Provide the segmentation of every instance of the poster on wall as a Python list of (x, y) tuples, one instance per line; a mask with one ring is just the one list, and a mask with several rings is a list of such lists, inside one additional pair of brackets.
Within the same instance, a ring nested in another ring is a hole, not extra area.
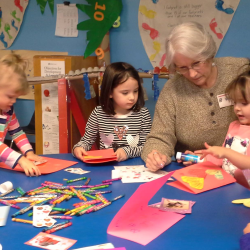
[(59, 152), (59, 125), (58, 102), (58, 89), (57, 82), (53, 82), (55, 83), (49, 83), (43, 84), (41, 85), (42, 105), (42, 118), (43, 138), (43, 154), (58, 154)]
[(19, 32), (24, 17), (25, 11), (28, 5), (29, 1), (30, 0), (16, 0), (8, 1), (4, 0), (6, 1), (0, 1), (0, 49), (6, 49), (10, 47), (14, 41)]
[(173, 27), (184, 22), (193, 21), (197, 22), (203, 25), (212, 36), (216, 43), (218, 49), (228, 29), (232, 19), (240, 1), (241, 0), (202, 0), (204, 1), (196, 0), (167, 0), (163, 1), (159, 0), (140, 0), (138, 15), (138, 23), (141, 37), (147, 54), (153, 67), (160, 67), (164, 66), (166, 57), (165, 50), (165, 41)]

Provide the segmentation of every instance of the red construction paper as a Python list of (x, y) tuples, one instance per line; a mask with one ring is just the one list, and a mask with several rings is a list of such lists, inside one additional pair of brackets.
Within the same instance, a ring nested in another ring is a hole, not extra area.
[[(43, 156), (43, 159), (47, 160), (47, 162), (37, 166), (42, 174), (47, 174), (59, 171), (66, 168), (76, 164), (79, 162), (70, 161), (66, 160), (57, 159), (46, 157)], [(2, 161), (0, 164), (0, 168), (2, 168), (15, 171), (24, 172), (24, 171), (19, 165), (19, 164), (13, 169), (12, 169), (4, 163)]]
[[(176, 170), (174, 174), (172, 175), (177, 181), (169, 183), (166, 184), (169, 185), (190, 193), (196, 194), (204, 192), (213, 189), (226, 185), (236, 182), (235, 178), (234, 178), (220, 167), (219, 167), (214, 164), (210, 162), (206, 161), (201, 163), (195, 164), (191, 166), (182, 168), (183, 169)], [(182, 181), (181, 176), (194, 176), (196, 171), (199, 175), (202, 170), (207, 171), (205, 170), (212, 169), (220, 170), (223, 176), (223, 179), (218, 179), (213, 175), (209, 175), (208, 173), (205, 177), (204, 186), (202, 189), (197, 189), (190, 187), (188, 183)]]
[[(90, 163), (102, 163), (106, 162), (115, 161), (117, 160), (117, 158), (113, 150), (114, 149), (104, 149), (100, 150), (96, 150), (88, 151), (88, 156), (83, 161), (83, 162)], [(93, 159), (87, 158), (91, 156), (93, 156)], [(96, 157), (101, 157), (99, 158), (94, 158)]]
[(138, 189), (135, 192), (115, 216), (111, 222), (107, 230), (108, 234), (129, 240), (136, 242), (143, 245), (146, 245), (180, 220), (186, 216), (175, 213), (166, 211), (167, 212), (162, 212), (161, 210), (148, 206), (148, 203), (158, 190), (163, 186), (173, 173), (172, 172), (164, 176), (153, 181), (140, 185)]

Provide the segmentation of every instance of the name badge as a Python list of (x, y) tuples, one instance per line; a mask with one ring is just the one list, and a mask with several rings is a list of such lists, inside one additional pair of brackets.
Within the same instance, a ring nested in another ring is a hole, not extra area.
[(219, 103), (219, 107), (222, 108), (229, 106), (232, 106), (233, 105), (233, 101), (228, 98), (225, 94), (219, 94), (221, 95), (217, 95), (218, 103)]

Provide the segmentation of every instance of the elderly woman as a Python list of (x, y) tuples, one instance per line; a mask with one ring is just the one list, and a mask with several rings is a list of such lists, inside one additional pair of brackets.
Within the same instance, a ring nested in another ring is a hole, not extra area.
[(142, 159), (146, 162), (146, 166), (153, 171), (160, 169), (171, 162), (171, 157), (178, 151), (182, 152), (195, 150), (204, 148), (204, 141), (211, 145), (222, 145), (229, 125), (235, 118), (233, 108), (224, 95), (226, 87), (246, 64), (250, 64), (248, 60), (243, 58), (214, 58), (216, 51), (216, 45), (210, 34), (206, 31), (202, 25), (192, 22), (177, 25), (172, 31), (167, 40), (166, 45), (167, 65), (171, 73), (175, 73), (173, 78), (168, 80), (161, 92), (157, 102), (151, 131), (147, 138), (142, 154)]

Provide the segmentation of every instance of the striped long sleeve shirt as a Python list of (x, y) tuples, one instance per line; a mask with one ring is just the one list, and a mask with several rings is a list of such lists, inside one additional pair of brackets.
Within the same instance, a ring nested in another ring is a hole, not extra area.
[(141, 154), (147, 135), (150, 131), (151, 127), (151, 119), (150, 114), (147, 108), (143, 107), (139, 112), (134, 112), (132, 111), (128, 114), (124, 116), (116, 115), (112, 116), (107, 114), (102, 110), (101, 106), (97, 106), (92, 112), (87, 122), (84, 136), (81, 139), (73, 148), (78, 147), (83, 147), (86, 151), (90, 150), (93, 144), (95, 143), (97, 136), (99, 136), (100, 142), (100, 149), (111, 148), (115, 151), (119, 148), (122, 148), (126, 153), (128, 158), (138, 157), (142, 155)]
[(14, 168), (17, 164), (18, 161), (22, 156), (23, 155), (13, 150), (3, 143), (7, 133), (8, 131), (10, 135), (14, 141), (17, 146), (23, 154), (25, 154), (29, 151), (33, 151), (32, 147), (29, 142), (25, 134), (21, 129), (13, 108), (13, 105), (12, 108), (7, 112), (3, 112), (3, 113), (0, 117), (0, 160), (12, 168)]

